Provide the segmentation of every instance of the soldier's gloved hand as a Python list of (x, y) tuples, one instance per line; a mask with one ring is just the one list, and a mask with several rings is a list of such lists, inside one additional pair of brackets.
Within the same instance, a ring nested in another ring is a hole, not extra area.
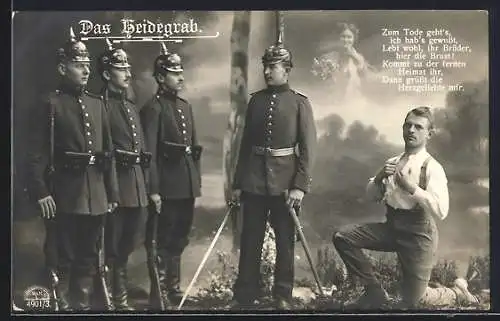
[(56, 212), (56, 205), (54, 199), (50, 195), (48, 196), (43, 198), (39, 200), (38, 201), (38, 205), (39, 203), (42, 213), (42, 218), (46, 219), (50, 219), (55, 218)]
[(118, 207), (118, 203), (114, 202), (110, 203), (108, 203), (108, 212), (111, 213)]
[(302, 200), (304, 196), (304, 192), (302, 190), (296, 189), (292, 189), (287, 193), (285, 194), (286, 198), (286, 203), (289, 208), (297, 208), (301, 206)]
[(161, 197), (159, 194), (152, 194), (151, 193), (150, 198), (154, 205), (157, 213), (160, 213), (161, 211), (161, 206), (162, 202)]

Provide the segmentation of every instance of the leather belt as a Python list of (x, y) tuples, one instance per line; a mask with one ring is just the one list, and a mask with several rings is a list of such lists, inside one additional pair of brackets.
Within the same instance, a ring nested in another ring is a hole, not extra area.
[(255, 155), (263, 156), (264, 155), (274, 157), (280, 157), (287, 156), (291, 155), (295, 153), (295, 148), (293, 147), (284, 148), (276, 149), (268, 148), (270, 147), (253, 146), (252, 149)]

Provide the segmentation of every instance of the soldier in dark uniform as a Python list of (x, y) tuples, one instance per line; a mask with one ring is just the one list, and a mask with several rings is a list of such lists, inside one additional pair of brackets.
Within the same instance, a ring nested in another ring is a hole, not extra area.
[(143, 167), (147, 168), (147, 159), (144, 155), (145, 147), (139, 114), (133, 101), (127, 97), (127, 90), (131, 80), (130, 66), (125, 50), (118, 48), (114, 48), (107, 38), (108, 49), (99, 58), (98, 71), (105, 84), (102, 92), (110, 125), (116, 163), (120, 202), (119, 207), (107, 217), (106, 224), (105, 242), (106, 264), (109, 269), (109, 279), (113, 304), (116, 310), (134, 310), (128, 303), (127, 282), (127, 267), (128, 259), (134, 248), (140, 235), (142, 218), (146, 211), (147, 201), (145, 175)]
[[(180, 270), (181, 256), (189, 241), (188, 237), (192, 225), (194, 210), (195, 198), (201, 196), (201, 185), (200, 164), (201, 146), (198, 145), (192, 107), (186, 100), (178, 96), (178, 92), (183, 88), (183, 69), (179, 55), (168, 52), (163, 42), (161, 55), (157, 57), (154, 63), (154, 75), (159, 87), (157, 92), (145, 105), (141, 111), (141, 119), (144, 130), (147, 149), (152, 153), (152, 158), (149, 176), (148, 192), (150, 199), (161, 213), (158, 222), (158, 255), (160, 259), (159, 274), (161, 290), (164, 302), (178, 304), (183, 294), (180, 288)], [(148, 235), (151, 235), (151, 220), (148, 220)]]
[[(98, 251), (98, 242), (106, 213), (116, 209), (118, 198), (115, 165), (109, 153), (113, 149), (108, 122), (103, 103), (99, 96), (91, 94), (85, 89), (90, 73), (90, 58), (85, 44), (76, 40), (71, 29), (71, 40), (58, 50), (58, 64), (57, 69), (61, 77), (59, 89), (48, 95), (41, 105), (34, 109), (29, 158), (29, 169), (30, 189), (40, 205), (43, 217), (56, 217), (56, 223), (60, 300), (60, 307), (62, 311), (69, 308), (68, 292), (70, 276), (75, 279), (74, 310), (90, 310), (90, 296), (93, 290), (93, 278), (97, 271)], [(51, 141), (50, 112), (54, 110), (54, 159), (55, 171), (51, 178), (53, 189), (49, 190), (45, 174), (49, 163), (51, 151), (49, 142)]]
[(253, 304), (258, 295), (259, 289), (261, 254), (266, 224), (269, 215), (271, 225), (275, 231), (277, 252), (273, 295), (278, 309), (288, 309), (293, 290), (294, 272), (295, 225), (289, 211), (290, 207), (298, 208), (305, 193), (309, 192), (311, 181), (311, 167), (313, 159), (313, 152), (316, 142), (316, 130), (311, 106), (307, 97), (291, 89), (288, 84), (288, 77), (292, 67), (291, 54), (282, 44), (279, 36), (276, 46), (268, 47), (262, 59), (267, 88), (253, 94), (248, 105), (238, 161), (233, 183), (234, 201), (241, 201), (243, 210), (243, 220), (238, 277), (234, 287), (235, 304), (241, 307)]

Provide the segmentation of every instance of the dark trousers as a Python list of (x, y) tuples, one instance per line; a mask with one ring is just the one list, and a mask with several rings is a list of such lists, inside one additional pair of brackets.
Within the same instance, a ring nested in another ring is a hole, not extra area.
[[(194, 213), (194, 198), (184, 199), (162, 200), (162, 204), (161, 213), (158, 218), (157, 237), (157, 242), (158, 254), (161, 258), (176, 257), (181, 256), (185, 248), (189, 243), (189, 235), (192, 225)], [(152, 227), (152, 220), (150, 215), (147, 222), (147, 227), (146, 244), (150, 244), (150, 239)]]
[(373, 269), (367, 257), (363, 254), (362, 249), (397, 253), (403, 277), (401, 284), (403, 303), (409, 306), (415, 306), (423, 295), (427, 287), (434, 262), (434, 256), (437, 248), (438, 236), (436, 224), (432, 217), (421, 210), (398, 210), (388, 207), (387, 222), (362, 225), (346, 232), (338, 232), (334, 235), (333, 242), (339, 254), (343, 260), (349, 272), (358, 277), (366, 285), (379, 284), (373, 273)]
[(101, 234), (101, 229), (104, 223), (105, 215), (94, 215), (68, 214), (64, 213), (58, 215), (56, 220), (57, 224), (58, 254), (58, 266), (60, 271), (72, 270), (79, 275), (90, 276), (95, 275), (97, 271), (98, 255), (98, 244)]
[(146, 207), (118, 207), (113, 213), (107, 214), (106, 223), (105, 243), (106, 263), (111, 266), (116, 265), (122, 267), (126, 267), (130, 254), (135, 250), (142, 232), (144, 215), (146, 215)]
[(247, 193), (243, 193), (241, 198), (243, 214), (243, 221), (240, 244), (239, 271), (234, 288), (235, 299), (239, 302), (245, 304), (253, 302), (259, 295), (260, 289), (260, 278), (261, 257), (266, 225), (269, 216), (271, 225), (274, 230), (277, 254), (274, 275), (274, 285), (273, 294), (275, 298), (291, 299), (294, 279), (294, 258), (295, 236), (295, 225), (286, 205), (284, 196), (264, 196)]
[(49, 220), (45, 219), (43, 220), (45, 227), (45, 233), (44, 248), (45, 266), (48, 270), (52, 270), (56, 271), (58, 266), (58, 240), (57, 227), (57, 223), (55, 219), (51, 219)]

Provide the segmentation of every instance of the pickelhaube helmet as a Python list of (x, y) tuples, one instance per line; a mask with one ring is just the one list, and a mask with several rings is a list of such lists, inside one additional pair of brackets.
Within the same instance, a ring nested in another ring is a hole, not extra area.
[(90, 62), (90, 56), (86, 46), (82, 41), (77, 39), (71, 26), (70, 31), (70, 39), (63, 46), (57, 50), (57, 56), (60, 62)]
[(282, 62), (291, 67), (293, 67), (292, 60), (292, 55), (290, 51), (284, 47), (284, 36), (283, 27), (282, 23), (279, 23), (277, 35), (276, 43), (266, 49), (262, 58), (262, 64), (273, 64), (277, 63)]
[(159, 72), (163, 73), (167, 71), (174, 72), (183, 72), (182, 59), (178, 54), (169, 52), (168, 51), (164, 42), (161, 42), (161, 52), (159, 56), (155, 59), (154, 66), (154, 72), (155, 74)]
[(99, 67), (101, 71), (106, 70), (111, 67), (116, 68), (127, 68), (131, 67), (128, 61), (128, 57), (126, 52), (121, 48), (114, 48), (111, 42), (108, 38), (105, 38), (106, 43), (107, 47), (105, 52), (99, 57)]

